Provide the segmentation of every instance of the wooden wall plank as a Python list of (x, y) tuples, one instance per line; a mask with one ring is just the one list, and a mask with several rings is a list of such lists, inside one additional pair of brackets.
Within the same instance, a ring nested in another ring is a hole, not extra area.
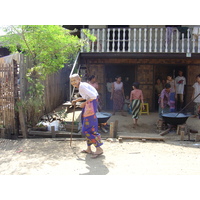
[[(154, 59), (156, 58), (151, 59), (121, 58), (98, 58), (92, 57), (94, 58), (85, 58), (81, 60), (81, 64), (87, 66), (91, 72), (89, 73), (90, 75), (93, 70), (99, 77), (99, 73), (96, 66), (104, 66), (104, 70), (108, 66), (112, 65), (121, 64), (132, 64), (133, 66), (137, 66), (137, 71), (135, 75), (135, 80), (141, 83), (140, 88), (144, 90), (144, 95), (148, 98), (144, 100), (149, 103), (150, 110), (153, 110), (155, 106), (155, 102), (154, 91), (154, 87), (156, 78), (159, 77), (166, 80), (168, 74), (173, 68), (177, 70), (180, 67), (184, 68), (187, 74), (185, 74), (187, 81), (186, 79), (187, 84), (186, 89), (186, 97), (185, 101), (186, 103), (190, 101), (191, 97), (192, 88), (190, 87), (194, 84), (196, 75), (200, 73), (200, 59), (195, 58), (173, 59), (160, 59), (162, 58)], [(102, 86), (106, 84), (106, 80), (103, 81), (105, 82), (101, 82)], [(104, 105), (106, 101), (104, 97)], [(103, 71), (105, 77), (107, 76)]]
[[(16, 125), (15, 117), (16, 119), (16, 113), (14, 109), (17, 98), (17, 94), (19, 94), (19, 99), (24, 100), (27, 95), (28, 88), (30, 85), (27, 80), (26, 77), (27, 70), (33, 66), (33, 62), (31, 61), (29, 57), (25, 57), (24, 55), (20, 54), (19, 65), (19, 69), (20, 71), (19, 76), (19, 80), (20, 84), (18, 86), (17, 82), (18, 77), (16, 77), (17, 73), (16, 66), (16, 62), (15, 65), (11, 62), (13, 60), (8, 59), (0, 58), (0, 126), (4, 126), (13, 132), (15, 132)], [(67, 100), (66, 98), (68, 95), (68, 88), (66, 84), (69, 76), (70, 70), (67, 69), (68, 65), (64, 65), (66, 66), (58, 72), (48, 76), (44, 82), (45, 90), (44, 100), (45, 106), (45, 112), (50, 112)], [(44, 113), (45, 115), (44, 111), (41, 113), (41, 117)], [(8, 63), (4, 60), (9, 60), (9, 63)], [(31, 115), (27, 112), (27, 116)], [(12, 57), (12, 55), (9, 56)]]

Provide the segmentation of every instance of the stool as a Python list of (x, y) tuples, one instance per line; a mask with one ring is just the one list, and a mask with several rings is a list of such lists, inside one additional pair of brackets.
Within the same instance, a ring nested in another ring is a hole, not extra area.
[(145, 108), (143, 111), (142, 107), (142, 103), (141, 102), (140, 109), (140, 113), (138, 114), (142, 115), (140, 114), (145, 114), (149, 115), (149, 104), (147, 103), (143, 103), (143, 104)]

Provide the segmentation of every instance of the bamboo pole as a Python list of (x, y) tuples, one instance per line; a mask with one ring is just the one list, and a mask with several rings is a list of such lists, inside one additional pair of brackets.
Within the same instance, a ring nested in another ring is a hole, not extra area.
[(73, 112), (72, 123), (71, 133), (70, 144), (71, 147), (72, 141), (72, 135), (74, 126), (74, 122), (75, 108), (76, 106), (74, 104), (73, 108)]
[(110, 137), (113, 138), (114, 138), (115, 126), (115, 122), (110, 122)]
[(21, 128), (22, 134), (24, 138), (27, 138), (27, 127), (25, 122), (25, 118), (23, 110), (21, 106), (19, 106), (19, 119)]

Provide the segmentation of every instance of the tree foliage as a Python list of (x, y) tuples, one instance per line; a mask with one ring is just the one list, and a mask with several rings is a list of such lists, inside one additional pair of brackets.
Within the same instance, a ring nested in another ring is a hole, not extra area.
[(84, 32), (87, 36), (87, 40), (82, 40), (77, 37), (71, 33), (72, 31), (65, 29), (61, 26), (57, 25), (22, 25), (14, 26), (13, 25), (4, 27), (4, 31), (7, 33), (5, 36), (1, 37), (0, 42), (2, 42), (3, 46), (8, 47), (12, 53), (21, 51), (20, 52), (31, 57), (33, 61), (34, 65), (32, 70), (36, 70), (41, 76), (41, 78), (45, 78), (47, 74), (50, 74), (55, 72), (62, 68), (64, 64), (69, 62), (72, 59), (74, 59), (74, 57), (80, 49), (81, 46), (85, 44), (89, 40), (95, 40), (95, 37), (89, 34), (88, 30), (84, 30)]
[(44, 100), (43, 102), (44, 94), (44, 86), (41, 81), (45, 79), (47, 75), (52, 74), (65, 66), (63, 65), (72, 61), (73, 61), (81, 46), (85, 45), (90, 40), (94, 41), (96, 38), (87, 30), (83, 30), (84, 34), (87, 36), (85, 40), (83, 40), (72, 34), (72, 31), (65, 29), (61, 26), (57, 25), (19, 25), (15, 26), (11, 25), (3, 28), (7, 35), (0, 37), (0, 41), (1, 45), (8, 48), (13, 53), (19, 52), (25, 55), (30, 57), (33, 62), (33, 66), (29, 69), (26, 75), (27, 80), (30, 84), (26, 98), (18, 103), (18, 106), (22, 106), (27, 117), (27, 124), (34, 125), (37, 121), (41, 112), (44, 108)]

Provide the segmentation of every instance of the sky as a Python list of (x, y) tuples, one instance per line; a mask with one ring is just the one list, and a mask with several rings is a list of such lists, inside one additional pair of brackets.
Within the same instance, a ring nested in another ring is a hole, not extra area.
[(1, 25), (0, 27), (0, 36), (5, 34), (4, 31), (1, 30)]
[(190, 0), (187, 4), (180, 1), (168, 0), (167, 2), (163, 2), (156, 0), (133, 1), (127, 0), (116, 2), (104, 0), (95, 3), (93, 0), (77, 0), (75, 4), (74, 1), (65, 1), (57, 0), (55, 5), (54, 1), (48, 3), (48, 9), (46, 1), (36, 0), (31, 4), (31, 8), (21, 6), (27, 1), (23, 0), (11, 0), (1, 2), (0, 22), (0, 26), (4, 24), (15, 25), (53, 25), (84, 25), (121, 25), (125, 24), (132, 25), (164, 25), (168, 24), (177, 25), (196, 25), (200, 24), (199, 15), (199, 8), (196, 3), (199, 0)]

